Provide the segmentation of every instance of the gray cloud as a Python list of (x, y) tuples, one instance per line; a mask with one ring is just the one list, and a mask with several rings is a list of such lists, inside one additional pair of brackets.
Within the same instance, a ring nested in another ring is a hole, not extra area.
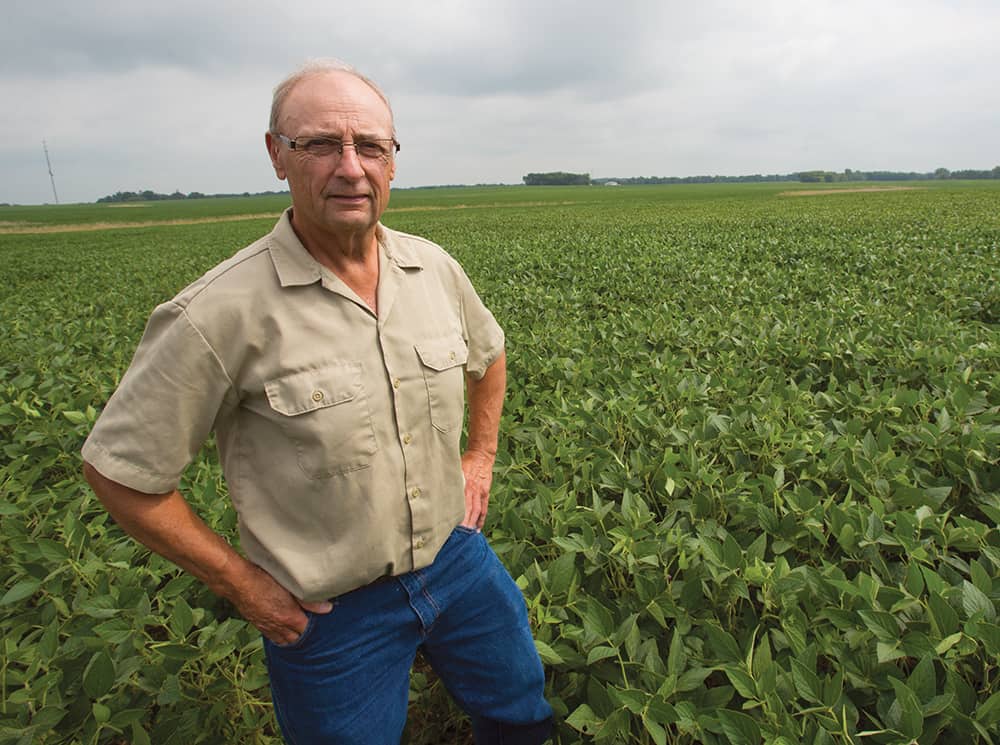
[(1000, 162), (996, 144), (1000, 98), (994, 79), (1000, 58), (993, 36), (1000, 25), (1000, 7), (988, 0), (889, 0), (875, 4), (859, 0), (759, 0), (751, 5), (723, 0), (695, 4), (647, 1), (530, 3), (526, 0), (415, 3), (381, 0), (354, 7), (304, 0), (292, 7), (260, 2), (175, 2), (168, 5), (39, 1), (7, 8), (0, 32), (0, 169), (0, 201), (37, 202), (51, 198), (40, 141), (48, 140), (62, 199), (87, 201), (119, 189), (250, 191), (278, 188), (261, 146), (272, 85), (306, 57), (335, 55), (348, 60), (380, 82), (393, 100), (403, 149), (398, 185), (471, 182), (516, 182), (529, 170), (586, 170), (595, 175), (682, 175), (706, 173), (785, 172), (809, 168), (912, 169), (990, 167)]

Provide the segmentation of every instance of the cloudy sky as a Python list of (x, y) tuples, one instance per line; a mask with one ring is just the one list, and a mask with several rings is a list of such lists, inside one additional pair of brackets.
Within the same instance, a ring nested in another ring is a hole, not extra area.
[(393, 103), (401, 143), (396, 186), (462, 183), (518, 183), (530, 171), (564, 170), (609, 176), (781, 173), (810, 169), (911, 170), (990, 168), (1000, 163), (1000, 3), (995, 0), (612, 0), (458, 0), (276, 3), (270, 0), (73, 1), (35, 0), (6, 4), (0, 16), (0, 202), (28, 204), (53, 200), (41, 142), (47, 141), (60, 202), (90, 201), (119, 190), (235, 192), (283, 189), (270, 167), (262, 144), (273, 85), (308, 57), (339, 57), (381, 83)]

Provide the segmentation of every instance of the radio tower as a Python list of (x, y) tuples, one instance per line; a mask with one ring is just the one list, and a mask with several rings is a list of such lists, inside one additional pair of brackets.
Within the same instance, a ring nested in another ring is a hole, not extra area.
[(59, 201), (56, 189), (53, 172), (51, 166), (47, 149), (47, 145), (43, 139), (43, 149), (49, 174), (55, 201), (55, 205), (59, 205)]

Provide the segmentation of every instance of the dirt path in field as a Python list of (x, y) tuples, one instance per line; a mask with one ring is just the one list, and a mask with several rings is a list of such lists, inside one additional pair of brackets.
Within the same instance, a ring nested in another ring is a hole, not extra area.
[(578, 201), (525, 201), (523, 202), (506, 202), (486, 204), (476, 204), (430, 205), (388, 208), (386, 213), (399, 212), (434, 211), (460, 209), (518, 207), (553, 206), (564, 206), (578, 204)]
[(923, 190), (927, 187), (899, 186), (890, 186), (886, 187), (866, 187), (844, 188), (819, 189), (799, 190), (779, 192), (778, 196), (791, 196), (795, 197), (802, 196), (824, 195), (842, 193), (875, 192), (882, 192), (912, 190)]
[(172, 225), (184, 225), (208, 223), (231, 222), (265, 218), (276, 219), (281, 213), (262, 213), (239, 215), (216, 216), (130, 222), (102, 222), (71, 224), (43, 224), (20, 222), (0, 221), (0, 234), (33, 234), (67, 232), (78, 232), (99, 231), (111, 229), (128, 229)]
[[(173, 225), (185, 225), (209, 223), (232, 222), (268, 218), (276, 220), (281, 212), (236, 215), (214, 216), (128, 222), (115, 222), (105, 221), (89, 223), (67, 224), (45, 224), (10, 221), (0, 221), (0, 234), (42, 234), (47, 233), (100, 231), (112, 229), (129, 229)], [(401, 212), (434, 211), (459, 209), (546, 206), (555, 205), (560, 207), (577, 203), (572, 201), (554, 202), (535, 201), (487, 204), (432, 205), (389, 208), (386, 213)], [(144, 206), (145, 205), (111, 205), (115, 207)]]

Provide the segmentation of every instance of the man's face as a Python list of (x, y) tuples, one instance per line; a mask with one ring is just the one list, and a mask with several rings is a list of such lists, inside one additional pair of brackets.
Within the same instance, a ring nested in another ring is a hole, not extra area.
[[(298, 149), (293, 149), (268, 132), (267, 145), (277, 177), (288, 181), (293, 207), (293, 224), (305, 238), (343, 238), (370, 230), (377, 223), (389, 202), (390, 184), (395, 172), (395, 160), (391, 154), (385, 159), (364, 158), (352, 147), (343, 147), (343, 153), (316, 157)], [(282, 104), (278, 121), (278, 133), (300, 142), (312, 136), (325, 136), (345, 142), (393, 138), (391, 113), (379, 96), (363, 81), (348, 73), (335, 71), (307, 77), (293, 87)]]

